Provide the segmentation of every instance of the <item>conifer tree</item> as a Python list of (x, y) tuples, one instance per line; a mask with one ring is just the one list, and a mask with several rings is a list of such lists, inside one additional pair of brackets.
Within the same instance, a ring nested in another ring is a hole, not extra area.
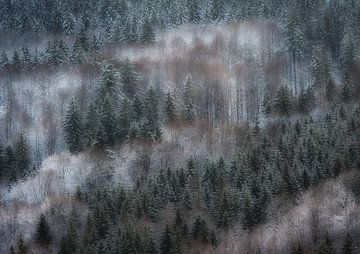
[(130, 27), (130, 31), (129, 40), (130, 44), (134, 44), (138, 42), (139, 38), (138, 31), (138, 24), (135, 14), (132, 18)]
[(336, 252), (333, 245), (333, 241), (330, 237), (328, 233), (326, 233), (323, 240), (322, 241), (320, 245), (318, 253), (321, 254), (335, 254)]
[(6, 148), (4, 160), (5, 160), (5, 169), (8, 180), (8, 183), (16, 182), (18, 178), (17, 170), (16, 169), (16, 159), (15, 154), (12, 147), (9, 144)]
[(74, 101), (72, 100), (68, 108), (63, 124), (64, 137), (67, 144), (70, 152), (74, 154), (75, 154), (81, 151), (82, 147), (82, 130), (83, 132), (81, 116), (78, 107)]
[(342, 101), (346, 103), (350, 101), (352, 97), (353, 94), (352, 87), (351, 83), (349, 81), (345, 81), (341, 88), (341, 94), (340, 94)]
[(161, 238), (160, 247), (160, 252), (161, 254), (165, 254), (172, 253), (173, 249), (173, 241), (171, 235), (170, 227), (167, 224), (165, 231), (162, 236)]
[(48, 223), (47, 223), (45, 215), (41, 214), (37, 225), (35, 238), (37, 243), (40, 245), (44, 246), (48, 246), (51, 242), (52, 241), (52, 237)]
[(336, 86), (333, 80), (331, 79), (330, 78), (326, 86), (325, 93), (326, 99), (328, 102), (332, 102), (335, 98), (336, 92), (337, 92), (336, 90)]
[(27, 254), (28, 252), (28, 247), (25, 242), (23, 238), (22, 237), (21, 235), (20, 238), (18, 242), (17, 248), (18, 248), (17, 254)]
[(262, 103), (262, 110), (265, 115), (268, 115), (272, 113), (272, 102), (268, 89), (266, 89), (265, 92)]
[(90, 147), (96, 144), (97, 140), (97, 136), (99, 128), (98, 120), (98, 116), (95, 108), (92, 103), (89, 106), (85, 121), (84, 132), (84, 145), (88, 147)]
[(12, 62), (12, 66), (13, 70), (17, 72), (21, 70), (22, 65), (21, 64), (21, 60), (19, 55), (17, 51), (15, 50), (13, 54)]
[(223, 0), (212, 0), (211, 4), (211, 8), (210, 13), (211, 11), (211, 17), (213, 21), (221, 21), (223, 19), (224, 11), (224, 4)]
[(153, 26), (149, 18), (146, 18), (142, 26), (141, 36), (140, 41), (145, 44), (151, 44), (155, 42), (155, 34)]
[(69, 58), (69, 49), (66, 43), (62, 40), (61, 39), (58, 43), (58, 48), (59, 64), (62, 65), (68, 62)]
[(195, 24), (199, 22), (200, 20), (200, 12), (199, 7), (198, 0), (187, 0), (188, 17), (188, 21)]
[(142, 103), (139, 97), (139, 96), (136, 95), (132, 103), (133, 111), (133, 115), (134, 119), (132, 120), (139, 122), (143, 115), (143, 108)]
[(304, 254), (304, 251), (300, 243), (299, 243), (293, 247), (291, 253), (292, 254)]
[(193, 95), (192, 88), (192, 82), (190, 77), (188, 77), (185, 84), (184, 95), (184, 112), (185, 118), (188, 122), (192, 122), (195, 120), (196, 116), (195, 111), (192, 100)]
[(97, 137), (98, 143), (101, 145), (110, 145), (110, 146), (114, 145), (115, 141), (116, 130), (115, 115), (114, 106), (111, 99), (110, 94), (106, 94), (102, 105), (100, 109), (99, 116), (100, 117), (99, 122), (100, 123), (99, 130)]
[(176, 119), (176, 115), (174, 101), (170, 93), (168, 93), (166, 97), (165, 105), (165, 109), (166, 119), (168, 123), (171, 123), (175, 121)]
[(72, 217), (70, 220), (64, 235), (63, 236), (60, 242), (60, 247), (58, 253), (59, 254), (77, 254), (79, 250), (79, 240), (77, 231), (75, 227), (75, 223)]
[(22, 65), (23, 69), (24, 69), (28, 70), (32, 68), (32, 66), (31, 55), (27, 47), (23, 47), (21, 50), (21, 57)]
[(125, 98), (123, 101), (121, 108), (119, 123), (119, 130), (118, 137), (119, 141), (124, 141), (127, 137), (130, 131), (131, 121), (133, 117), (132, 106), (129, 100)]
[(147, 92), (144, 105), (144, 115), (146, 120), (142, 127), (142, 133), (146, 135), (143, 137), (149, 138), (150, 136), (155, 137), (156, 132), (159, 131), (159, 121), (158, 108), (159, 102), (158, 95), (154, 88), (152, 86)]
[(274, 108), (280, 115), (287, 116), (289, 115), (292, 109), (293, 102), (292, 101), (292, 96), (287, 86), (282, 86), (277, 93), (275, 97), (274, 106)]
[(30, 162), (30, 149), (27, 141), (23, 134), (20, 134), (20, 136), (18, 140), (15, 145), (16, 170), (17, 174), (17, 175), (22, 178), (28, 177), (27, 176), (29, 172)]
[(0, 57), (0, 71), (2, 70), (6, 70), (8, 68), (9, 64), (9, 60), (7, 54), (5, 50), (2, 50)]
[(127, 58), (123, 65), (121, 72), (121, 76), (122, 90), (125, 96), (130, 99), (132, 100), (135, 96), (138, 89), (138, 81), (137, 74), (135, 70), (135, 66), (128, 60)]
[(342, 253), (345, 254), (350, 254), (354, 253), (353, 240), (353, 239), (350, 233), (347, 233), (345, 237), (342, 249)]
[(349, 31), (348, 30), (344, 32), (344, 34), (343, 38), (341, 42), (340, 55), (340, 69), (342, 72), (342, 74), (345, 81), (349, 76), (349, 71), (352, 66), (354, 63), (354, 52), (353, 37)]
[(83, 46), (83, 44), (79, 37), (77, 37), (74, 42), (72, 50), (71, 61), (75, 64), (81, 64), (85, 62), (86, 60), (86, 52)]

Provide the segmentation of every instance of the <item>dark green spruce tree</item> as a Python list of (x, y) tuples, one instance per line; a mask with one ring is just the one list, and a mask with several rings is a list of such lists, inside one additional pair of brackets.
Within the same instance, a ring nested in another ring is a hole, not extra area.
[(23, 134), (20, 134), (20, 136), (18, 140), (15, 145), (15, 149), (16, 167), (16, 173), (19, 177), (23, 179), (27, 177), (29, 173), (30, 163), (30, 149), (27, 141)]
[(42, 246), (47, 246), (51, 243), (52, 239), (52, 234), (51, 236), (50, 228), (46, 219), (45, 215), (41, 214), (36, 229), (35, 238), (37, 243)]
[(176, 110), (173, 97), (172, 96), (169, 92), (166, 97), (165, 105), (165, 109), (166, 119), (167, 123), (173, 123), (176, 119)]
[(82, 121), (78, 106), (77, 107), (76, 103), (72, 100), (67, 110), (65, 118), (63, 123), (63, 127), (64, 137), (66, 142), (68, 146), (69, 151), (74, 154), (75, 154), (81, 151), (82, 147), (82, 132), (83, 130), (82, 125)]

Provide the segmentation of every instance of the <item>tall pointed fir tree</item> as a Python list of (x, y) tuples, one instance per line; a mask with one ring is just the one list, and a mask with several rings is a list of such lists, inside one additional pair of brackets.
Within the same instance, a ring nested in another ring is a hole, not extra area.
[(133, 117), (132, 106), (129, 100), (125, 98), (122, 103), (121, 108), (119, 120), (119, 126), (117, 135), (117, 139), (121, 142), (125, 141), (128, 136), (130, 131), (130, 127), (131, 121)]
[(42, 246), (47, 246), (51, 243), (52, 239), (52, 237), (48, 223), (44, 214), (41, 214), (36, 228), (35, 239), (38, 244)]
[(59, 254), (75, 254), (79, 253), (79, 239), (77, 231), (75, 227), (75, 223), (72, 218), (71, 218), (64, 235), (63, 236), (60, 242), (60, 247), (58, 253)]
[(159, 124), (159, 116), (158, 112), (159, 102), (158, 94), (157, 93), (153, 87), (151, 87), (147, 92), (144, 105), (144, 112), (145, 122), (143, 123), (141, 132), (142, 132), (144, 138), (148, 139), (152, 138), (156, 139), (161, 138), (161, 132)]
[(21, 60), (23, 69), (28, 70), (30, 70), (32, 67), (32, 62), (31, 55), (28, 48), (27, 47), (23, 47), (21, 50)]
[(187, 5), (188, 17), (188, 21), (195, 24), (199, 23), (201, 18), (200, 16), (200, 12), (198, 0), (187, 0)]
[(136, 94), (136, 93), (138, 89), (138, 76), (136, 72), (135, 67), (129, 60), (130, 59), (126, 59), (121, 70), (121, 76), (122, 90), (124, 95), (128, 98), (132, 100)]
[(71, 59), (72, 63), (76, 64), (80, 64), (85, 63), (86, 59), (86, 49), (83, 47), (88, 45), (82, 41), (81, 38), (82, 37), (76, 37), (76, 38), (73, 45)]
[(15, 154), (12, 147), (9, 145), (6, 147), (4, 159), (6, 176), (7, 176), (8, 184), (10, 184), (17, 181), (18, 177), (17, 171), (16, 168), (16, 159)]
[(167, 254), (172, 253), (173, 249), (173, 242), (171, 234), (170, 228), (167, 224), (166, 227), (166, 228), (161, 238), (160, 245), (160, 253), (163, 254)]
[(20, 134), (20, 136), (18, 140), (15, 145), (16, 168), (17, 175), (22, 178), (26, 178), (27, 177), (29, 173), (30, 163), (30, 149), (27, 141), (23, 134)]
[(353, 239), (350, 233), (347, 233), (345, 237), (342, 249), (342, 253), (345, 254), (351, 254), (355, 253), (354, 250), (354, 246)]
[(22, 68), (21, 61), (20, 57), (17, 51), (15, 50), (13, 54), (12, 63), (11, 62), (12, 66), (12, 69), (16, 72), (22, 71), (21, 70), (21, 66)]
[(99, 122), (100, 124), (97, 139), (99, 145), (107, 145), (111, 146), (115, 144), (116, 131), (115, 114), (113, 102), (111, 98), (110, 94), (106, 94), (100, 109), (99, 116), (100, 117)]
[(9, 67), (9, 61), (7, 53), (4, 49), (1, 53), (0, 58), (0, 71), (5, 70)]
[(293, 99), (290, 91), (288, 87), (286, 86), (282, 86), (278, 91), (275, 97), (274, 106), (274, 108), (277, 112), (278, 113), (283, 116), (289, 116), (290, 113), (292, 109), (293, 103)]
[(168, 93), (166, 97), (165, 105), (165, 109), (166, 119), (167, 123), (173, 123), (176, 119), (176, 110), (173, 97), (172, 97), (171, 93)]
[(155, 33), (153, 25), (150, 18), (146, 18), (142, 26), (141, 34), (141, 38), (140, 39), (143, 44), (151, 44), (155, 42)]
[(96, 144), (98, 131), (99, 126), (98, 119), (99, 121), (98, 116), (95, 108), (92, 103), (90, 103), (87, 114), (86, 115), (84, 129), (84, 144), (86, 147), (90, 147)]
[(64, 137), (66, 142), (68, 146), (69, 151), (74, 154), (75, 154), (81, 151), (82, 147), (82, 132), (83, 130), (82, 125), (82, 121), (78, 106), (77, 107), (76, 103), (72, 100), (67, 110), (65, 118), (63, 123), (63, 127)]
[(118, 100), (118, 85), (117, 78), (113, 69), (111, 65), (107, 65), (103, 71), (100, 87), (98, 92), (98, 96), (96, 102), (96, 110), (99, 117), (99, 127), (97, 137), (97, 141), (99, 145), (114, 145), (117, 131), (116, 126), (116, 115), (115, 113), (116, 103)]
[(184, 100), (184, 117), (188, 122), (192, 122), (195, 121), (196, 116), (195, 111), (192, 100), (193, 100), (193, 91), (191, 78), (190, 75), (187, 79), (185, 84), (184, 95), (183, 102)]
[(59, 40), (57, 48), (58, 46), (59, 63), (61, 65), (63, 65), (67, 63), (69, 59), (69, 49), (67, 45), (64, 40)]
[(222, 0), (212, 0), (211, 4), (211, 8), (210, 12), (212, 20), (215, 21), (219, 21), (223, 20), (224, 16), (224, 1)]

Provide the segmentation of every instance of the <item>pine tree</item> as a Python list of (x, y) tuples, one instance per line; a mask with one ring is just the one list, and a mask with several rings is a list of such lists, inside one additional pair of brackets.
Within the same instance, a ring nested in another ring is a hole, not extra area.
[(23, 238), (21, 236), (18, 242), (17, 248), (18, 248), (17, 254), (27, 254), (28, 252), (28, 247), (25, 242)]
[(9, 67), (9, 60), (7, 54), (5, 50), (2, 50), (0, 57), (0, 71), (5, 70)]
[(30, 53), (27, 47), (23, 47), (21, 51), (21, 60), (23, 69), (24, 69), (28, 70), (32, 68), (31, 54)]
[(86, 60), (86, 52), (83, 46), (83, 44), (79, 37), (77, 37), (74, 42), (72, 50), (71, 61), (75, 64), (81, 64), (85, 62)]
[(314, 93), (311, 87), (309, 87), (305, 89), (301, 89), (300, 93), (298, 97), (297, 108), (298, 106), (298, 111), (305, 114), (306, 113), (310, 112), (313, 108), (315, 103), (314, 104), (315, 98)]
[(329, 79), (328, 84), (327, 82), (325, 93), (326, 99), (328, 102), (332, 102), (335, 98), (336, 92), (337, 92), (336, 90), (336, 86), (333, 80), (331, 79)]
[(353, 38), (350, 31), (345, 31), (345, 33), (341, 42), (340, 55), (340, 69), (342, 72), (342, 74), (345, 81), (349, 76), (349, 73), (350, 69), (354, 63), (354, 45)]
[(11, 65), (12, 63), (12, 67), (15, 72), (16, 72), (20, 71), (22, 66), (21, 64), (21, 60), (19, 55), (17, 51), (15, 49), (13, 56), (12, 61)]
[(96, 144), (97, 140), (97, 136), (99, 128), (98, 117), (96, 110), (92, 103), (89, 106), (85, 121), (84, 132), (84, 144), (86, 147), (90, 147)]
[(58, 47), (59, 64), (62, 65), (68, 62), (69, 58), (69, 49), (66, 43), (62, 40), (60, 40), (57, 47)]
[(45, 55), (46, 61), (49, 65), (54, 66), (58, 66), (59, 64), (58, 53), (57, 48), (55, 42), (49, 41), (48, 41), (46, 50)]
[(50, 228), (46, 220), (46, 217), (42, 214), (41, 213), (39, 221), (37, 225), (35, 238), (37, 243), (40, 245), (44, 246), (48, 246), (51, 242), (52, 241), (52, 237), (50, 232)]
[(195, 120), (196, 116), (195, 111), (192, 100), (193, 95), (192, 88), (192, 82), (190, 77), (188, 77), (185, 84), (184, 95), (184, 112), (185, 118), (188, 122), (192, 122)]
[(304, 251), (300, 243), (298, 244), (292, 248), (291, 254), (304, 254)]
[(12, 147), (9, 144), (6, 148), (4, 160), (5, 160), (5, 167), (6, 175), (8, 179), (8, 183), (12, 183), (17, 181), (18, 177), (17, 171), (16, 168), (16, 159), (15, 154)]
[(30, 164), (30, 149), (27, 141), (23, 134), (20, 134), (20, 136), (18, 140), (15, 145), (16, 170), (17, 174), (20, 178), (24, 178), (28, 176)]
[(292, 96), (287, 86), (282, 86), (277, 93), (275, 97), (274, 106), (274, 108), (280, 115), (287, 116), (289, 115), (292, 109), (293, 102), (292, 101)]
[(350, 233), (347, 233), (345, 237), (342, 249), (342, 253), (345, 254), (350, 254), (354, 253), (353, 240), (353, 239)]
[(119, 123), (119, 129), (118, 138), (120, 142), (125, 140), (129, 134), (130, 131), (131, 121), (133, 117), (132, 106), (129, 100), (125, 98), (123, 101), (121, 108)]
[(144, 22), (142, 28), (140, 41), (145, 44), (151, 44), (155, 42), (155, 34), (154, 29), (151, 23), (150, 19), (146, 18)]
[(176, 119), (176, 115), (174, 101), (170, 93), (168, 93), (166, 97), (165, 106), (166, 121), (169, 123), (171, 123), (175, 121)]
[(161, 238), (160, 247), (160, 253), (163, 254), (167, 254), (172, 253), (173, 249), (173, 241), (171, 235), (170, 227), (167, 225), (164, 233), (163, 234)]
[(187, 0), (188, 17), (188, 21), (191, 23), (197, 24), (200, 20), (200, 18), (201, 20), (199, 7), (198, 0)]
[(326, 54), (326, 52), (324, 48), (320, 46), (316, 46), (313, 53), (313, 58), (311, 66), (311, 71), (314, 79), (313, 80), (314, 87), (318, 88), (319, 89), (323, 89), (326, 85), (328, 83), (330, 76), (330, 67), (328, 62), (328, 58)]
[(328, 233), (326, 233), (325, 236), (320, 245), (318, 253), (321, 254), (334, 254), (336, 253), (333, 245), (333, 241), (330, 237)]
[(132, 104), (133, 110), (133, 115), (134, 119), (133, 120), (137, 122), (142, 118), (143, 114), (143, 108), (142, 103), (139, 97), (136, 95), (134, 99)]
[(350, 101), (353, 95), (352, 86), (352, 85), (349, 81), (345, 81), (341, 88), (341, 94), (340, 94), (342, 101), (346, 103)]
[(192, 231), (193, 238), (200, 241), (205, 243), (208, 242), (209, 234), (209, 230), (205, 221), (199, 217), (195, 220)]
[(221, 21), (224, 17), (223, 18), (224, 12), (224, 4), (223, 0), (212, 0), (211, 5), (211, 9), (210, 11), (212, 20), (215, 21)]
[(6, 175), (7, 171), (6, 173), (6, 166), (4, 152), (2, 145), (0, 143), (0, 181), (2, 181)]
[(64, 137), (67, 144), (70, 152), (74, 154), (75, 154), (81, 151), (82, 147), (82, 130), (83, 132), (81, 116), (78, 107), (72, 99), (68, 108), (63, 124)]
[(149, 138), (149, 135), (153, 137), (154, 137), (156, 133), (159, 129), (159, 119), (158, 110), (159, 100), (158, 95), (154, 88), (152, 86), (147, 92), (144, 105), (144, 115), (146, 120), (142, 127), (142, 133), (145, 134), (144, 138)]
[(98, 143), (101, 145), (109, 145), (111, 146), (115, 144), (116, 127), (114, 106), (112, 102), (112, 100), (109, 94), (106, 94), (102, 105), (99, 113), (100, 121), (99, 131), (97, 137)]
[(121, 72), (121, 76), (122, 90), (125, 96), (130, 99), (132, 100), (135, 96), (138, 89), (138, 75), (135, 70), (135, 67), (127, 58), (123, 65)]
[(270, 115), (272, 112), (272, 101), (268, 90), (266, 88), (262, 103), (262, 110), (265, 115)]
[(60, 247), (58, 253), (59, 254), (77, 254), (79, 250), (79, 240), (77, 231), (75, 227), (75, 223), (72, 217), (70, 220), (64, 235), (63, 236), (60, 242)]

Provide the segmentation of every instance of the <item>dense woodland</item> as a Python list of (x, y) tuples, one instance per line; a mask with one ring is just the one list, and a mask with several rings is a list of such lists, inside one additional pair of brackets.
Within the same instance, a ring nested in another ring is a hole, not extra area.
[[(76, 254), (155, 253), (358, 253), (360, 248), (360, 221), (353, 213), (360, 212), (360, 59), (360, 2), (353, 0), (243, 0), (239, 1), (223, 0), (144, 1), (138, 0), (67, 0), (55, 1), (33, 0), (0, 0), (0, 191), (0, 252), (13, 254), (38, 253)], [(330, 182), (344, 187), (342, 212), (334, 212), (332, 219), (321, 217), (321, 211), (314, 209), (304, 215), (310, 221), (304, 232), (295, 227), (290, 230), (299, 234), (272, 246), (255, 237), (270, 228), (277, 232), (274, 223), (299, 206), (299, 200), (313, 192), (325, 200), (330, 194), (322, 191)], [(346, 211), (346, 225), (335, 220)], [(63, 165), (67, 166), (79, 175), (68, 173)]]

